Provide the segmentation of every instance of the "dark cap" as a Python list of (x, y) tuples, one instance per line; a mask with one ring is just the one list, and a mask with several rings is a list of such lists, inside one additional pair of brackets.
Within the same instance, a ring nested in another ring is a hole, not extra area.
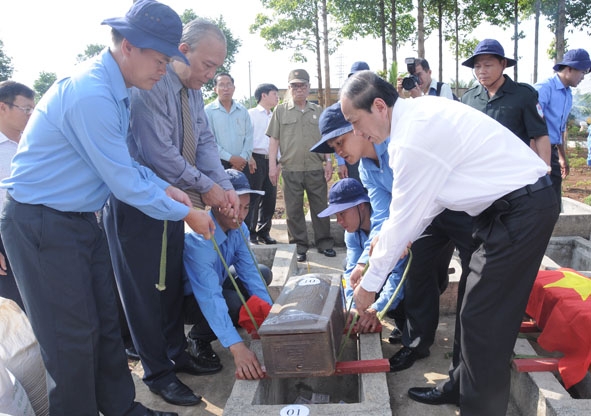
[(138, 48), (143, 48), (152, 49), (169, 57), (179, 57), (185, 64), (190, 65), (188, 61), (178, 48), (182, 34), (183, 27), (179, 15), (168, 6), (154, 0), (139, 0), (132, 5), (125, 17), (121, 17), (105, 19), (102, 23), (111, 27), (119, 32), (133, 45)]
[(366, 70), (370, 70), (369, 66), (366, 62), (362, 61), (357, 61), (352, 64), (348, 77), (359, 71)]
[(317, 215), (321, 218), (336, 214), (350, 208), (365, 202), (370, 202), (370, 199), (362, 185), (358, 180), (351, 178), (345, 178), (333, 184), (329, 192), (328, 200), (329, 206)]
[(334, 153), (334, 150), (326, 142), (331, 139), (338, 137), (353, 130), (353, 126), (346, 120), (342, 112), (339, 101), (324, 110), (319, 118), (319, 127), (321, 134), (321, 140), (316, 143), (309, 151), (320, 153)]
[(511, 67), (516, 64), (516, 60), (509, 58), (505, 57), (504, 53), (504, 49), (498, 41), (493, 39), (485, 39), (478, 44), (474, 51), (473, 55), (468, 59), (462, 63), (462, 65), (470, 68), (474, 68), (474, 61), (476, 56), (489, 54), (498, 56), (507, 60), (507, 67)]
[(260, 195), (264, 195), (265, 193), (264, 191), (252, 190), (250, 186), (249, 182), (246, 176), (241, 172), (237, 170), (233, 169), (226, 169), (225, 171), (227, 174), (233, 187), (237, 194), (237, 195), (250, 194), (252, 193)]
[(589, 55), (587, 51), (583, 49), (572, 49), (565, 53), (561, 62), (554, 65), (553, 69), (556, 71), (562, 66), (566, 66), (571, 67), (578, 70), (585, 71), (589, 70), (591, 67), (591, 61)]
[(300, 82), (301, 83), (309, 83), (310, 80), (309, 75), (307, 71), (303, 69), (296, 69), (289, 72), (288, 83)]

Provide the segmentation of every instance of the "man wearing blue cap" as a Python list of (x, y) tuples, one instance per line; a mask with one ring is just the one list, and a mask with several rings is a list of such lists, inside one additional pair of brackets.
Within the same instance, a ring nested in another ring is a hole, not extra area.
[[(345, 229), (345, 242), (347, 250), (346, 266), (344, 276), (346, 284), (345, 293), (347, 306), (352, 302), (351, 307), (352, 312), (356, 309), (353, 299), (353, 289), (350, 283), (350, 274), (357, 266), (368, 241), (371, 229), (371, 217), (372, 211), (369, 197), (361, 183), (357, 180), (352, 178), (344, 178), (333, 184), (329, 192), (329, 206), (317, 216), (322, 217), (336, 215), (337, 222)], [(403, 261), (399, 262), (388, 278), (375, 302), (368, 309), (368, 313), (357, 323), (358, 331), (362, 333), (374, 331), (380, 324), (377, 314), (385, 308), (400, 282), (403, 273), (407, 263), (406, 257)], [(401, 289), (389, 307), (388, 311), (394, 311), (403, 298), (405, 292)]]
[[(165, 222), (148, 216), (140, 210), (114, 196), (109, 199), (104, 220), (116, 278), (133, 340), (144, 369), (143, 380), (152, 392), (158, 394), (167, 402), (178, 405), (197, 405), (201, 400), (175, 374), (180, 372), (196, 375), (212, 374), (223, 369), (218, 361), (204, 360), (198, 345), (189, 339), (189, 353), (185, 335), (182, 302), (183, 287), (182, 283), (184, 235), (183, 221), (166, 221), (166, 290), (158, 291), (154, 289), (159, 277)], [(162, 179), (187, 192), (194, 206), (203, 208), (204, 204), (230, 212), (237, 207), (238, 199), (220, 162), (215, 139), (209, 128), (204, 110), (201, 86), (213, 76), (217, 67), (223, 63), (226, 55), (226, 40), (222, 31), (213, 23), (204, 19), (194, 19), (183, 27), (179, 52), (187, 61), (173, 61), (166, 66), (166, 75), (150, 90), (132, 89), (130, 93), (131, 113), (131, 128), (127, 139), (130, 155), (141, 164), (150, 168)]]
[(113, 44), (94, 59), (79, 67), (72, 76), (57, 81), (38, 103), (24, 132), (19, 149), (13, 160), (11, 176), (1, 183), (7, 191), (7, 199), (1, 221), (2, 237), (31, 323), (40, 345), (48, 376), (49, 411), (51, 415), (145, 415), (164, 414), (147, 409), (135, 401), (135, 388), (128, 368), (120, 333), (116, 303), (109, 272), (111, 268), (106, 238), (97, 221), (96, 212), (102, 208), (110, 193), (154, 218), (177, 221), (184, 219), (191, 228), (208, 238), (213, 230), (213, 222), (207, 214), (190, 207), (190, 199), (185, 193), (159, 178), (150, 170), (140, 166), (130, 157), (125, 141), (129, 125), (129, 87), (149, 89), (166, 73), (166, 64), (172, 56), (185, 60), (178, 47), (182, 31), (181, 19), (171, 8), (153, 0), (141, 0), (134, 3), (125, 17), (108, 19), (102, 23), (112, 27)]
[(591, 62), (588, 52), (583, 49), (572, 49), (565, 53), (562, 61), (554, 65), (555, 75), (543, 81), (536, 83), (534, 87), (538, 90), (540, 104), (545, 118), (549, 133), (551, 148), (551, 176), (553, 187), (560, 203), (561, 201), (561, 187), (562, 181), (569, 173), (569, 166), (565, 150), (565, 145), (567, 138), (567, 126), (568, 116), (572, 107), (572, 88), (577, 87), (591, 68)]
[[(233, 266), (234, 270), (233, 275), (243, 296), (247, 300), (254, 295), (270, 306), (273, 302), (266, 287), (272, 281), (272, 274), (267, 267), (260, 265), (261, 276), (249, 251), (248, 228), (243, 222), (249, 211), (250, 195), (263, 195), (264, 192), (251, 189), (248, 179), (243, 173), (234, 169), (227, 169), (230, 180), (239, 197), (240, 203), (236, 219), (218, 210), (212, 210), (210, 214), (216, 227), (212, 240), (208, 240), (196, 233), (187, 233), (185, 237), (184, 263), (186, 293), (192, 293), (197, 301), (196, 313), (198, 322), (191, 331), (196, 338), (208, 343), (217, 337), (225, 348), (229, 349), (234, 358), (237, 379), (261, 379), (264, 374), (256, 355), (246, 346), (236, 328), (242, 303), (232, 283), (223, 262), (229, 267)], [(219, 247), (219, 254), (215, 248), (214, 243)]]

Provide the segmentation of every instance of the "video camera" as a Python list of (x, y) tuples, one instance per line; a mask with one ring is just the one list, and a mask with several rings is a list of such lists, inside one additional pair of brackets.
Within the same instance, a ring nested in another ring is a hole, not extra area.
[(415, 64), (415, 58), (406, 58), (405, 63), (407, 66), (407, 71), (410, 75), (402, 79), (402, 85), (403, 89), (409, 91), (416, 87), (417, 85), (421, 85), (421, 81), (415, 74), (416, 69)]

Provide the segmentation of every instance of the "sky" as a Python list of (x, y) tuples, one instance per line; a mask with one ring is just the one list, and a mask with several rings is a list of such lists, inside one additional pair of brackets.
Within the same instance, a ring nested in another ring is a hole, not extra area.
[[(42, 71), (56, 73), (58, 77), (68, 75), (75, 64), (77, 55), (83, 53), (88, 44), (110, 44), (109, 28), (99, 23), (106, 18), (123, 16), (132, 4), (132, 0), (34, 0), (30, 1), (10, 0), (0, 0), (0, 39), (4, 44), (4, 52), (10, 57), (15, 68), (13, 79), (31, 86)], [(249, 26), (253, 23), (257, 13), (264, 12), (260, 0), (218, 0), (211, 2), (188, 0), (163, 0), (179, 14), (190, 7), (198, 16), (216, 19), (221, 14), (234, 36), (241, 38), (242, 44), (231, 71), (236, 83), (235, 98), (240, 100), (251, 95), (259, 83), (270, 82), (280, 88), (285, 88), (289, 71), (296, 68), (304, 68), (310, 73), (312, 87), (317, 87), (315, 58), (310, 55), (308, 63), (296, 63), (290, 60), (291, 55), (289, 51), (270, 52), (264, 45), (264, 40), (257, 35), (249, 33)], [(331, 87), (340, 87), (348, 74), (350, 66), (354, 61), (366, 61), (373, 70), (381, 69), (381, 43), (379, 39), (364, 39), (353, 41), (345, 41), (331, 57)], [(519, 81), (532, 83), (533, 77), (533, 22), (525, 22), (523, 29), (528, 36), (519, 43)], [(540, 24), (540, 56), (538, 77), (539, 81), (551, 76), (553, 63), (545, 57), (545, 52), (552, 39), (552, 34), (545, 24)], [(426, 42), (426, 58), (430, 64), (434, 77), (438, 75), (438, 62), (437, 37), (433, 34)], [(451, 51), (444, 46), (444, 68), (443, 81), (450, 82), (455, 75), (455, 64)], [(574, 34), (567, 34), (569, 47), (574, 48), (581, 47), (589, 49), (588, 37), (581, 31)], [(494, 28), (495, 37), (505, 48), (506, 55), (511, 56), (513, 48), (510, 32), (504, 32)], [(404, 68), (404, 58), (417, 55), (412, 45), (403, 45), (398, 52), (399, 70)], [(469, 68), (460, 67), (460, 79), (467, 82), (473, 77)], [(479, 39), (490, 37), (491, 28), (483, 28), (472, 34)], [(578, 89), (584, 92), (591, 92), (591, 76), (587, 76)], [(513, 78), (513, 69), (506, 71)]]

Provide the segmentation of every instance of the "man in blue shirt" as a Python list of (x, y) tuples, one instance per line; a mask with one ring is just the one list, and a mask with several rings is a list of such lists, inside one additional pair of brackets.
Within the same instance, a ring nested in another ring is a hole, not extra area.
[[(327, 217), (331, 215), (336, 215), (337, 222), (345, 229), (345, 242), (347, 249), (346, 267), (344, 275), (346, 304), (353, 302), (353, 289), (350, 283), (351, 272), (355, 269), (368, 241), (371, 228), (371, 208), (370, 199), (362, 185), (358, 180), (351, 178), (346, 178), (334, 183), (329, 192), (329, 206), (317, 216), (322, 217)], [(367, 309), (368, 319), (358, 324), (360, 332), (373, 332), (379, 325), (378, 312), (382, 311), (387, 305), (399, 284), (407, 262), (407, 258), (399, 262), (388, 278), (375, 302)], [(388, 311), (394, 311), (404, 297), (402, 287), (397, 296), (389, 306)], [(355, 304), (351, 303), (351, 311), (355, 311)]]
[(111, 193), (152, 217), (164, 220), (185, 220), (191, 228), (208, 238), (213, 230), (213, 223), (206, 213), (190, 208), (190, 198), (132, 160), (125, 143), (129, 124), (129, 87), (149, 89), (164, 75), (169, 57), (184, 58), (178, 50), (182, 27), (179, 16), (167, 6), (152, 0), (138, 0), (124, 17), (108, 19), (102, 22), (112, 27), (113, 44), (96, 58), (77, 68), (73, 75), (56, 82), (38, 103), (24, 132), (19, 150), (13, 160), (11, 176), (1, 183), (8, 192), (1, 223), (2, 237), (32, 326), (40, 345), (48, 376), (49, 411), (51, 415), (134, 415), (177, 414), (155, 412), (134, 401), (135, 387), (128, 368), (120, 333), (115, 296), (110, 275), (111, 268), (107, 242), (95, 216)]
[[(130, 93), (131, 113), (131, 128), (128, 137), (129, 152), (134, 159), (153, 170), (160, 178), (186, 191), (196, 206), (203, 207), (202, 202), (217, 209), (227, 209), (232, 202), (237, 206), (237, 197), (220, 163), (214, 138), (208, 126), (200, 87), (214, 75), (216, 65), (222, 65), (226, 55), (226, 41), (222, 31), (214, 24), (204, 19), (195, 19), (184, 26), (179, 48), (191, 65), (176, 60), (167, 65), (166, 74), (150, 91), (133, 88)], [(182, 256), (185, 228), (182, 221), (167, 221), (166, 266), (166, 290), (158, 291), (153, 288), (159, 280), (164, 222), (150, 217), (113, 195), (105, 210), (105, 227), (111, 251), (113, 266), (132, 337), (144, 370), (143, 380), (150, 390), (172, 404), (181, 405), (197, 405), (201, 399), (179, 380), (176, 373), (182, 372), (194, 375), (211, 374), (221, 370), (221, 365), (192, 357), (186, 350), (182, 303)], [(185, 137), (185, 127), (189, 127), (194, 141), (191, 152), (186, 151), (190, 137)], [(190, 118), (182, 110), (185, 97)]]
[(572, 106), (572, 93), (571, 88), (579, 85), (591, 68), (591, 62), (588, 52), (583, 49), (574, 49), (565, 53), (563, 60), (555, 65), (552, 69), (556, 72), (554, 76), (534, 85), (538, 92), (538, 99), (546, 121), (551, 147), (551, 180), (559, 202), (561, 202), (561, 181), (569, 174), (569, 166), (565, 151), (566, 136), (567, 130), (566, 125)]
[[(211, 216), (216, 226), (215, 232), (211, 240), (207, 240), (197, 233), (187, 233), (185, 239), (184, 261), (186, 278), (190, 284), (190, 289), (198, 303), (200, 314), (204, 317), (192, 330), (193, 336), (208, 342), (218, 338), (224, 347), (229, 348), (234, 358), (236, 369), (236, 376), (241, 379), (259, 379), (265, 376), (255, 354), (245, 345), (235, 326), (238, 322), (239, 310), (243, 306), (231, 282), (220, 255), (228, 267), (234, 266), (237, 283), (245, 300), (254, 295), (271, 306), (272, 302), (266, 287), (272, 281), (268, 273), (264, 282), (249, 251), (248, 228), (243, 222), (248, 213), (251, 194), (263, 195), (263, 191), (251, 190), (248, 180), (244, 174), (234, 169), (226, 170), (239, 197), (238, 222), (232, 217), (216, 210), (211, 210)], [(219, 249), (219, 254), (215, 249), (215, 243)]]

